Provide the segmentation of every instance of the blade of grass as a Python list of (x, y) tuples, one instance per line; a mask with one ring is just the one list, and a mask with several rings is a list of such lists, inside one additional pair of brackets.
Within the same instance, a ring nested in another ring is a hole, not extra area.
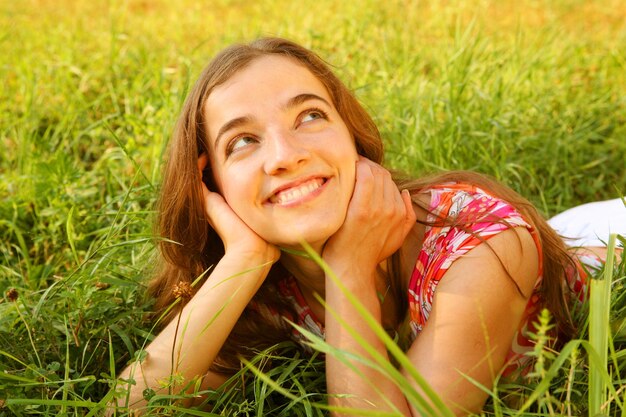
[(70, 351), (69, 347), (71, 338), (70, 337), (70, 332), (68, 328), (67, 317), (64, 317), (65, 337), (66, 341), (65, 345), (66, 349), (66, 356), (64, 374), (64, 380), (62, 392), (62, 400), (64, 403), (61, 407), (60, 414), (66, 414), (66, 407), (65, 402), (67, 402), (70, 389), (70, 384), (68, 381), (70, 378)]
[[(373, 416), (383, 417), (381, 416), (397, 417), (398, 413), (369, 410), (354, 409), (350, 408), (330, 406), (325, 404), (319, 404), (317, 403), (312, 406), (326, 410), (341, 413), (347, 413), (352, 415)], [(298, 397), (285, 389), (273, 380), (266, 374), (255, 366), (250, 362), (244, 359), (243, 362), (257, 377), (261, 379), (279, 393), (293, 401), (298, 400)]]
[(590, 363), (589, 384), (589, 416), (592, 417), (601, 413), (602, 406), (605, 402), (607, 398), (607, 387), (602, 377), (602, 373), (606, 368), (608, 364), (608, 339), (611, 329), (609, 321), (610, 300), (611, 286), (614, 262), (614, 257), (616, 238), (616, 234), (610, 234), (607, 250), (607, 257), (604, 268), (604, 273), (602, 279), (592, 279), (590, 284), (589, 339), (589, 343), (598, 355), (600, 359), (598, 364), (594, 364)]
[(73, 223), (73, 216), (75, 209), (74, 204), (70, 209), (66, 221), (66, 234), (71, 250), (73, 256), (77, 265), (80, 265), (80, 263), (76, 249), (75, 244), (75, 235)]

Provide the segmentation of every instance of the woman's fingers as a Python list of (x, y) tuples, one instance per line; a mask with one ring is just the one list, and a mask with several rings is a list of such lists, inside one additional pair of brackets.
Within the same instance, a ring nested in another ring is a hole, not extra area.
[(220, 217), (222, 217), (231, 209), (224, 200), (222, 196), (214, 192), (209, 191), (203, 183), (204, 206), (208, 217), (209, 223), (214, 230), (222, 237), (224, 232), (225, 232), (221, 226), (224, 222)]
[[(369, 180), (373, 183), (368, 187), (361, 184), (365, 189), (369, 188), (371, 193), (371, 199), (367, 200), (371, 209), (378, 209), (391, 216), (399, 216), (408, 223), (414, 223), (415, 216), (410, 195), (408, 191), (400, 192), (394, 182), (390, 173), (383, 167), (361, 156), (359, 160), (361, 169), (361, 173), (368, 173), (357, 177), (357, 185), (359, 181), (365, 182)], [(377, 204), (381, 207), (373, 207)]]
[[(210, 191), (205, 183), (201, 180), (201, 188), (203, 196), (203, 203), (205, 212), (207, 215), (209, 224), (215, 231), (222, 241), (227, 252), (230, 250), (244, 254), (248, 257), (253, 256), (260, 256), (263, 261), (267, 261), (276, 262), (280, 256), (280, 251), (275, 246), (268, 243), (261, 238), (253, 231), (249, 227), (233, 210), (223, 196), (216, 192)], [(209, 158), (207, 153), (203, 153), (199, 155), (197, 162), (197, 167), (201, 174), (205, 170), (209, 163)]]
[[(345, 222), (335, 240), (354, 241), (366, 242), (371, 252), (371, 259), (380, 261), (396, 251), (401, 245), (415, 222), (415, 216), (410, 195), (406, 192), (401, 193), (394, 182), (390, 173), (383, 167), (361, 156), (356, 166), (356, 182)], [(339, 250), (343, 246), (339, 244), (335, 250)]]
[(403, 189), (401, 193), (401, 197), (406, 210), (405, 215), (405, 225), (404, 223), (405, 236), (415, 224), (417, 220), (417, 217), (414, 209), (413, 208), (413, 202), (410, 193), (407, 189)]
[[(201, 187), (204, 200), (204, 207), (209, 219), (210, 224), (220, 235), (222, 231), (218, 229), (220, 223), (219, 219), (221, 215), (223, 217), (225, 211), (230, 211), (230, 208), (221, 195), (208, 189), (207, 185), (201, 180)], [(197, 166), (201, 175), (206, 168), (209, 162), (208, 154), (204, 152), (199, 155), (197, 162)]]
[(204, 203), (205, 209), (208, 216), (208, 221), (211, 226), (217, 233), (221, 239), (227, 252), (240, 253), (246, 256), (259, 256), (262, 262), (268, 261), (275, 262), (280, 258), (280, 252), (277, 247), (266, 242), (247, 226), (243, 220), (235, 213), (222, 196), (218, 193), (209, 191), (203, 184)]

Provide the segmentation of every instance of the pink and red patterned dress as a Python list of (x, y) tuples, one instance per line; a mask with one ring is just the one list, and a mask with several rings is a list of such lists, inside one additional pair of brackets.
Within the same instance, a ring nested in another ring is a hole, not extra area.
[[(459, 183), (448, 183), (434, 186), (422, 192), (430, 193), (429, 215), (426, 221), (432, 226), (426, 226), (423, 243), (410, 279), (407, 291), (409, 309), (410, 341), (418, 337), (420, 332), (427, 323), (435, 297), (437, 286), (453, 262), (480, 244), (501, 232), (513, 227), (524, 227), (529, 230), (537, 246), (540, 257), (535, 290), (528, 301), (525, 311), (511, 346), (504, 375), (510, 375), (524, 367), (528, 362), (529, 357), (523, 354), (533, 349), (533, 342), (529, 335), (541, 309), (541, 299), (538, 291), (542, 277), (541, 247), (538, 234), (513, 206), (502, 200), (492, 196), (474, 185)], [(285, 318), (323, 338), (324, 332), (323, 325), (313, 314), (293, 277), (287, 277), (278, 283), (278, 290), (281, 295), (293, 308), (297, 315), (284, 314), (268, 306), (256, 302), (252, 307), (260, 313), (263, 318), (281, 326), (285, 325)], [(586, 293), (586, 275), (581, 267), (568, 277), (574, 290), (582, 298)], [(291, 336), (299, 343), (304, 343), (307, 339), (294, 328)], [(450, 222), (442, 222), (441, 219), (456, 219), (463, 227), (449, 226)]]

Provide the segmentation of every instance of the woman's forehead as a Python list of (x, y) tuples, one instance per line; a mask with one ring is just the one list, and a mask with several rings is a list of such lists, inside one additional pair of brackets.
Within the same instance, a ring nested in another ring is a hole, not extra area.
[(295, 87), (321, 89), (328, 95), (324, 85), (311, 71), (308, 67), (293, 58), (277, 55), (266, 55), (255, 59), (250, 63), (236, 72), (223, 83), (215, 87), (209, 95), (207, 102), (220, 101), (226, 97), (238, 94), (245, 98), (255, 93), (268, 91), (278, 94), (283, 90)]
[(277, 109), (286, 104), (294, 97), (304, 94), (313, 94), (321, 97), (329, 103), (333, 103), (330, 95), (323, 83), (306, 67), (294, 59), (288, 57), (268, 55), (256, 59), (236, 73), (225, 82), (216, 87), (210, 94), (205, 103), (203, 111), (208, 122), (210, 137), (215, 134), (216, 125), (220, 124), (235, 118), (246, 117), (272, 109)]

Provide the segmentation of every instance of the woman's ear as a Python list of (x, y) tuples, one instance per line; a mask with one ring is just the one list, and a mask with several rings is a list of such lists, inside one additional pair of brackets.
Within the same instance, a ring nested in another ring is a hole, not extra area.
[(199, 154), (197, 162), (197, 167), (201, 174), (202, 182), (206, 185), (208, 189), (212, 191), (216, 191), (216, 187), (214, 186), (214, 182), (209, 160), (209, 156), (205, 151)]
[(198, 169), (199, 171), (203, 172), (209, 165), (209, 158), (207, 153), (205, 152), (201, 152), (198, 157), (197, 163)]

